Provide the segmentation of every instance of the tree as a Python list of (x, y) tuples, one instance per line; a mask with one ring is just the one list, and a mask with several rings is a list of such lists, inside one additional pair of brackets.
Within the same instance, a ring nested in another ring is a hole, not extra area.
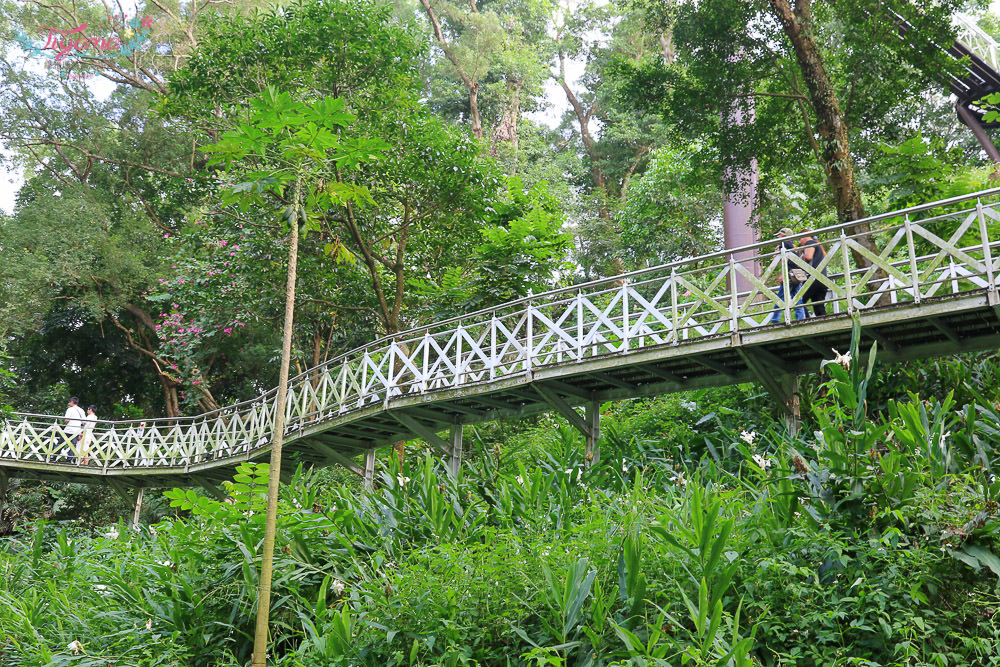
[[(178, 414), (178, 396), (184, 384), (161, 353), (151, 303), (144, 299), (162, 267), (158, 243), (181, 226), (187, 209), (207, 193), (205, 176), (197, 171), (198, 158), (188, 138), (177, 135), (151, 113), (156, 97), (165, 90), (165, 73), (175, 68), (196, 44), (201, 20), (218, 5), (214, 0), (189, 5), (156, 1), (142, 17), (113, 15), (100, 3), (2, 3), (0, 9), (9, 20), (5, 22), (0, 103), (0, 137), (14, 153), (5, 159), (26, 169), (30, 180), (20, 194), (15, 228), (7, 232), (12, 288), (28, 297), (17, 302), (24, 307), (17, 324), (29, 324), (46, 314), (57, 300), (70, 300), (79, 306), (75, 312), (104, 326), (110, 324), (119, 329), (129, 348), (143, 357), (153, 378), (162, 386), (166, 414)], [(74, 29), (73, 37), (63, 37), (65, 54), (44, 47), (54, 39), (44, 26)], [(203, 410), (218, 406), (207, 383), (192, 388)], [(108, 97), (100, 97), (87, 82), (97, 75), (118, 85)], [(60, 234), (73, 252), (69, 262), (58, 259)], [(37, 61), (48, 65), (47, 71), (38, 72)], [(38, 243), (36, 239), (56, 239), (54, 244)]]
[(469, 263), (451, 266), (442, 275), (413, 278), (409, 283), (421, 297), (424, 320), (443, 319), (512, 301), (531, 293), (551, 288), (558, 273), (571, 268), (567, 261), (572, 244), (572, 236), (562, 230), (564, 219), (560, 204), (549, 192), (544, 181), (527, 189), (518, 177), (509, 178), (506, 196), (493, 204), (494, 215), (480, 231), (483, 242), (476, 247)]
[(230, 189), (225, 199), (243, 210), (266, 206), (272, 201), (280, 207), (289, 231), (287, 272), (280, 369), (272, 437), (268, 498), (257, 609), (257, 619), (253, 658), (254, 666), (265, 667), (278, 490), (280, 485), (281, 459), (293, 329), (300, 224), (306, 233), (319, 227), (319, 219), (332, 209), (373, 202), (365, 188), (350, 184), (343, 179), (344, 170), (353, 170), (360, 162), (374, 159), (386, 144), (376, 139), (341, 137), (341, 129), (354, 120), (344, 110), (344, 101), (329, 97), (310, 105), (298, 103), (288, 94), (269, 88), (264, 95), (251, 101), (249, 118), (222, 136), (219, 142), (203, 149), (217, 155), (209, 164), (224, 164), (230, 170), (238, 167), (242, 181)]
[(615, 237), (615, 252), (630, 270), (696, 256), (714, 251), (721, 245), (717, 221), (722, 204), (722, 189), (697, 161), (700, 146), (693, 145), (686, 148), (663, 147), (654, 151), (649, 168), (629, 188), (617, 213), (615, 222), (621, 233)]
[[(643, 108), (659, 108), (673, 127), (710, 141), (724, 168), (760, 161), (764, 187), (792, 169), (806, 167), (799, 156), (811, 155), (826, 177), (828, 197), (842, 223), (862, 218), (866, 212), (857, 176), (859, 154), (868, 168), (878, 159), (876, 144), (901, 134), (900, 115), (923, 89), (941, 85), (935, 77), (952, 65), (936, 45), (953, 41), (948, 19), (958, 2), (870, 2), (859, 0), (814, 6), (810, 0), (741, 3), (726, 0), (681, 4), (673, 27), (678, 59), (671, 64), (656, 56), (639, 63), (619, 62), (618, 71), (625, 81), (621, 93)], [(738, 127), (723, 121), (726, 108), (740, 98), (751, 99), (756, 108), (756, 122)], [(905, 41), (899, 37), (901, 17), (912, 25)], [(863, 234), (867, 228), (859, 227), (851, 231)]]
[[(478, 144), (459, 130), (434, 117), (413, 92), (420, 47), (411, 34), (392, 19), (389, 9), (368, 0), (344, 0), (331, 4), (309, 0), (251, 17), (223, 17), (208, 26), (200, 50), (171, 84), (176, 93), (165, 108), (172, 118), (211, 132), (222, 131), (227, 121), (215, 113), (225, 109), (227, 119), (241, 115), (248, 92), (266, 80), (297, 87), (321, 95), (336, 91), (356, 118), (357, 133), (381, 137), (389, 146), (382, 160), (364, 165), (348, 176), (337, 176), (343, 183), (366, 187), (376, 204), (359, 211), (353, 206), (319, 220), (315, 258), (331, 243), (357, 257), (357, 269), (321, 270), (315, 291), (340, 320), (350, 316), (371, 324), (371, 312), (378, 318), (372, 334), (397, 332), (412, 323), (405, 314), (415, 298), (404, 289), (410, 277), (438, 274), (450, 266), (467, 262), (500, 182), (494, 166), (480, 152)], [(355, 44), (356, 48), (329, 54), (330, 42)], [(348, 303), (328, 298), (339, 292), (353, 296)], [(315, 348), (316, 341), (331, 339), (312, 332), (308, 346)], [(228, 74), (238, 65), (245, 75), (233, 80)], [(357, 287), (361, 279), (368, 283), (364, 295)], [(246, 41), (245, 35), (259, 36), (261, 41)]]
[(459, 115), (467, 118), (473, 137), (483, 141), (489, 134), (490, 153), (495, 156), (507, 149), (516, 152), (519, 144), (518, 124), (523, 110), (540, 94), (546, 73), (541, 51), (544, 40), (545, 17), (534, 2), (481, 2), (455, 3), (448, 0), (420, 0), (420, 6), (428, 20), (429, 31), (448, 64), (437, 68), (438, 62), (431, 62), (432, 90), (440, 97), (434, 103), (439, 110), (446, 112), (451, 95), (447, 84), (441, 85), (435, 75), (450, 83), (456, 76), (464, 89), (466, 103), (460, 107)]

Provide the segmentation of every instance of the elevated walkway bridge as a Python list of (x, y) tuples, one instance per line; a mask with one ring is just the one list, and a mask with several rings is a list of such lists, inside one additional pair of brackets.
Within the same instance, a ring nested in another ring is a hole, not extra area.
[[(849, 347), (854, 317), (868, 341), (878, 341), (880, 358), (896, 361), (1000, 347), (1000, 188), (866, 219), (870, 232), (852, 236), (859, 222), (813, 231), (827, 251), (823, 262), (815, 268), (790, 251), (775, 249), (773, 240), (553, 291), (379, 339), (290, 380), (284, 450), (287, 472), (300, 462), (318, 466), (341, 464), (370, 475), (373, 449), (418, 435), (442, 451), (455, 471), (461, 459), (462, 425), (556, 409), (585, 434), (589, 455), (598, 457), (599, 404), (605, 401), (758, 380), (777, 396), (788, 395), (788, 378), (817, 371), (821, 360)], [(8, 415), (0, 429), (0, 482), (12, 477), (111, 484), (116, 489), (195, 485), (213, 488), (243, 461), (265, 461), (269, 456), (276, 390), (248, 401), (193, 417), (97, 423), (82, 452), (68, 449), (63, 416), (24, 414)], [(777, 287), (796, 268), (807, 273), (803, 291), (818, 282), (827, 287), (827, 316), (789, 322), (797, 304), (778, 296)], [(364, 452), (367, 472), (353, 461)], [(769, 323), (776, 310), (783, 321)]]

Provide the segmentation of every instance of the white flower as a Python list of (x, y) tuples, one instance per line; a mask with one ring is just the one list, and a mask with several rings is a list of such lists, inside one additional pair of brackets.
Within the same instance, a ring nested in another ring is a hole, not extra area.
[(119, 535), (119, 531), (115, 528), (111, 528), (105, 535), (108, 539), (114, 540), (118, 539)]
[(84, 649), (82, 644), (79, 641), (75, 640), (68, 644), (67, 649), (69, 651), (74, 655), (78, 655), (83, 652)]
[(755, 463), (762, 469), (766, 469), (772, 465), (772, 462), (766, 458), (762, 456), (755, 454), (752, 458)]
[(752, 446), (756, 435), (755, 431), (749, 431), (741, 430), (740, 436), (747, 444)]
[(679, 406), (686, 409), (689, 411), (697, 411), (698, 407), (697, 403), (693, 401), (682, 401)]
[(334, 578), (330, 585), (331, 590), (335, 595), (340, 596), (343, 592), (346, 586), (344, 582)]
[(411, 478), (400, 475), (397, 475), (397, 481), (400, 486), (402, 486), (409, 482)]
[(845, 370), (849, 370), (852, 359), (850, 352), (842, 355), (835, 349), (831, 348), (835, 355), (833, 362), (841, 365)]
[(148, 618), (146, 624), (146, 629), (151, 631), (153, 623), (151, 618)]

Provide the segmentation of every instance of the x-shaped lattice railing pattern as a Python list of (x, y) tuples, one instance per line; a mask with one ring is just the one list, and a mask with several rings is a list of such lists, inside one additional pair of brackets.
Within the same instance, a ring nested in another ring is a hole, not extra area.
[(977, 22), (973, 17), (963, 14), (958, 14), (954, 21), (957, 39), (983, 60), (995, 71), (1000, 72), (1000, 44), (991, 36), (980, 28)]
[[(817, 230), (813, 235), (825, 245), (825, 258), (815, 268), (796, 252), (774, 247), (774, 240), (537, 295), (476, 313), (383, 338), (292, 379), (286, 409), (287, 436), (294, 440), (305, 428), (376, 404), (390, 409), (397, 398), (475, 385), (488, 389), (491, 382), (548, 367), (565, 367), (570, 374), (576, 363), (617, 354), (625, 359), (632, 352), (658, 346), (683, 346), (686, 342), (765, 327), (776, 312), (794, 336), (795, 298), (779, 295), (778, 287), (796, 267), (808, 274), (798, 296), (817, 283), (827, 287), (825, 303), (832, 318), (895, 305), (910, 305), (996, 288), (1000, 209), (1000, 188), (867, 219), (871, 231), (851, 234), (859, 222)], [(6, 420), (0, 433), (0, 459), (84, 466), (93, 473), (126, 468), (186, 469), (197, 464), (247, 458), (269, 446), (276, 392), (272, 390), (260, 398), (196, 417), (124, 422), (98, 422), (79, 439), (69, 437), (62, 417), (18, 414)], [(752, 250), (757, 260), (737, 262), (733, 255)], [(806, 235), (788, 237), (793, 243)]]

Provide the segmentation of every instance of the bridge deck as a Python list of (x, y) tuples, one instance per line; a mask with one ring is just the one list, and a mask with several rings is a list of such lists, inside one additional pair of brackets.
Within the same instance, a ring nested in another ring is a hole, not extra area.
[[(471, 423), (550, 410), (551, 398), (571, 404), (635, 397), (754, 380), (770, 385), (787, 374), (816, 372), (820, 360), (849, 347), (853, 315), (859, 319), (865, 336), (878, 341), (881, 358), (896, 360), (994, 348), (1000, 345), (997, 280), (1000, 269), (1000, 188), (869, 219), (872, 231), (852, 236), (845, 225), (816, 231), (828, 251), (822, 264), (814, 269), (794, 254), (771, 248), (772, 241), (539, 295), (489, 310), (378, 340), (295, 378), (288, 394), (285, 466), (341, 464), (360, 452), (418, 434)], [(275, 391), (254, 400), (193, 418), (139, 422), (99, 422), (87, 447), (91, 466), (68, 463), (62, 421), (58, 416), (16, 415), (0, 429), (0, 481), (13, 477), (111, 483), (118, 487), (211, 484), (230, 477), (238, 462), (268, 458)], [(803, 290), (817, 283), (827, 287), (829, 316), (769, 325), (772, 310), (791, 314), (795, 304), (778, 296), (775, 285), (797, 267), (809, 275)], [(750, 249), (758, 259), (741, 263), (733, 257)]]

